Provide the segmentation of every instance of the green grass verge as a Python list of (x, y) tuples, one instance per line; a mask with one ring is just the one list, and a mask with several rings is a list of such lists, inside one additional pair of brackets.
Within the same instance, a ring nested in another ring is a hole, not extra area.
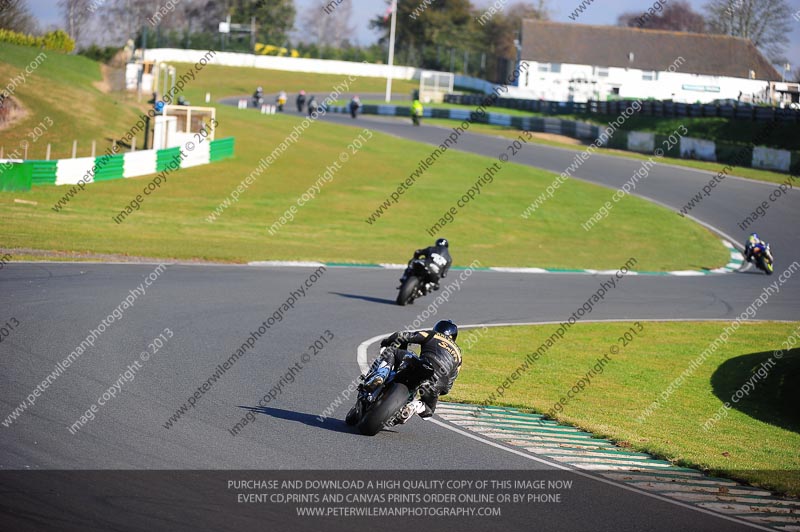
[[(541, 413), (555, 412), (555, 418), (638, 450), (654, 454), (683, 466), (696, 467), (718, 475), (730, 477), (791, 495), (800, 495), (800, 413), (799, 409), (800, 349), (788, 351), (770, 367), (766, 377), (754, 379), (754, 389), (737, 403), (730, 398), (745, 384), (787, 339), (800, 330), (799, 324), (771, 322), (745, 323), (678, 388), (663, 406), (640, 422), (644, 411), (722, 332), (727, 322), (641, 322), (642, 330), (626, 347), (618, 339), (627, 331), (640, 329), (633, 322), (577, 324), (542, 356), (493, 404), (529, 409)], [(464, 366), (449, 397), (449, 401), (483, 404), (510, 374), (557, 329), (556, 325), (491, 328), (464, 353)], [(596, 375), (557, 412), (554, 406), (613, 346), (619, 349)], [(704, 429), (706, 421), (720, 411), (726, 401), (733, 406), (724, 418)]]
[[(784, 183), (788, 178), (787, 174), (765, 170), (739, 166), (733, 166), (728, 174), (744, 178), (773, 183)], [(716, 174), (722, 170), (726, 165), (723, 163), (681, 159), (665, 157), (663, 163), (702, 170)], [(495, 135), (507, 138), (518, 138), (519, 130), (511, 127), (498, 125), (473, 123), (470, 127), (471, 131), (478, 133)], [(606, 155), (625, 157), (638, 160), (648, 160), (650, 156), (638, 153), (615, 149), (599, 148), (597, 152)], [(570, 149), (577, 151), (583, 151), (587, 145), (577, 145), (548, 139), (536, 138), (532, 141), (539, 144)], [(425, 123), (449, 128), (453, 127), (454, 120), (435, 118), (437, 119), (426, 118)]]
[[(84, 57), (69, 55), (48, 51), (46, 58), (26, 80), (15, 89), (14, 96), (28, 111), (26, 116), (8, 128), (0, 129), (0, 143), (6, 156), (18, 149), (21, 158), (23, 154), (21, 147), (22, 142), (29, 142), (28, 159), (45, 159), (47, 143), (52, 144), (51, 159), (71, 157), (73, 140), (78, 140), (78, 156), (88, 156), (91, 152), (91, 142), (96, 140), (98, 155), (111, 145), (111, 140), (123, 136), (137, 120), (137, 110), (132, 96), (116, 93), (106, 94), (94, 85), (102, 81), (99, 64)], [(41, 51), (33, 48), (0, 43), (0, 79), (6, 80), (23, 75), (24, 69)], [(29, 133), (38, 126), (45, 131), (34, 142)]]
[[(113, 139), (122, 137), (136, 121), (139, 112), (149, 109), (148, 105), (136, 102), (136, 94), (120, 93), (105, 93), (95, 86), (103, 80), (99, 64), (84, 57), (47, 51), (47, 57), (25, 81), (16, 88), (15, 95), (29, 112), (26, 117), (9, 128), (0, 129), (0, 143), (6, 155), (20, 147), (20, 142), (29, 141), (28, 159), (45, 159), (46, 144), (51, 144), (51, 159), (71, 157), (73, 140), (78, 140), (78, 156), (89, 156), (91, 141), (97, 141), (97, 154), (103, 153)], [(196, 83), (191, 81), (182, 94), (194, 105), (204, 105), (205, 92), (210, 92), (214, 101), (227, 96), (252, 94), (256, 86), (261, 85), (268, 99), (281, 90), (293, 91), (303, 88), (321, 100), (337, 86), (348, 83), (349, 92), (381, 92), (385, 90), (385, 79), (358, 77), (351, 82), (346, 75), (324, 75), (278, 71), (252, 68), (209, 65), (197, 74)], [(8, 80), (23, 74), (24, 69), (41, 52), (37, 49), (0, 42), (0, 79)], [(48, 117), (53, 123), (34, 143), (28, 133)], [(392, 85), (396, 93), (408, 93), (419, 84), (406, 80), (395, 80)], [(173, 63), (179, 75), (191, 68), (191, 64)], [(143, 135), (137, 142), (143, 143)]]
[[(417, 183), (373, 226), (364, 221), (431, 151), (429, 146), (376, 133), (358, 153), (352, 154), (347, 146), (360, 130), (319, 121), (310, 127), (212, 224), (205, 219), (292, 131), (301, 120), (296, 115), (266, 115), (218, 105), (218, 136), (236, 136), (236, 158), (169, 174), (167, 182), (121, 225), (111, 221), (141, 191), (150, 177), (91, 184), (60, 213), (49, 208), (67, 191), (67, 187), (34, 187), (32, 192), (0, 195), (0, 206), (4, 211), (5, 247), (242, 262), (252, 260), (316, 260), (350, 262), (405, 262), (411, 250), (433, 239), (425, 231), (472, 186), (494, 160), (451, 150), (418, 179)], [(562, 268), (616, 268), (634, 256), (639, 270), (662, 270), (717, 267), (726, 263), (728, 253), (705, 228), (660, 207), (630, 196), (617, 205), (608, 218), (588, 233), (579, 227), (612, 195), (609, 189), (575, 181), (564, 184), (558, 194), (529, 221), (519, 215), (554, 178), (552, 173), (509, 163), (441, 234), (453, 240), (455, 264), (465, 265), (477, 259), (487, 266), (532, 266)], [(17, 94), (33, 115), (2, 135), (24, 137), (26, 123), (49, 113), (63, 113), (47, 133), (65, 135), (77, 130), (81, 136), (103, 131), (118, 138), (135, 122), (137, 107), (91, 87), (99, 77), (97, 64), (80, 57), (51, 56)], [(327, 185), (272, 237), (267, 231), (344, 151), (351, 158)], [(254, 69), (233, 69), (222, 74), (206, 69), (199, 74), (189, 94), (190, 100), (212, 87), (224, 94), (236, 93), (238, 71), (252, 76)], [(74, 101), (93, 101), (92, 105), (63, 105), (51, 95), (69, 91)], [(19, 196), (39, 203), (35, 206), (12, 202)], [(30, 55), (19, 60), (24, 65), (36, 51), (22, 48)], [(616, 241), (626, 241), (625, 247), (605, 245)]]
[[(373, 226), (364, 221), (431, 150), (425, 145), (378, 134), (338, 172), (331, 183), (324, 186), (316, 198), (298, 211), (294, 221), (282, 227), (275, 236), (268, 236), (267, 227), (277, 220), (339, 155), (359, 130), (318, 122), (303, 134), (301, 142), (291, 147), (213, 224), (205, 219), (279, 142), (290, 133), (299, 120), (292, 116), (264, 117), (256, 113), (223, 108), (219, 110), (220, 133), (237, 135), (237, 159), (205, 167), (189, 168), (169, 176), (168, 182), (120, 226), (110, 220), (142, 189), (148, 178), (115, 181), (90, 186), (58, 214), (49, 208), (65, 191), (65, 187), (37, 187), (24, 198), (40, 202), (37, 206), (13, 204), (13, 194), (2, 195), (8, 246), (233, 261), (273, 259), (373, 262), (404, 262), (411, 248), (431, 240), (424, 231), (475, 182), (491, 159), (452, 151), (446, 154)], [(662, 270), (720, 266), (726, 262), (728, 252), (703, 228), (663, 208), (632, 196), (618, 204), (607, 219), (588, 233), (579, 227), (612, 194), (608, 189), (576, 181), (564, 183), (560, 192), (529, 221), (519, 216), (533, 198), (551, 182), (554, 174), (509, 163), (442, 234), (453, 241), (456, 264), (467, 264), (476, 258), (486, 265), (616, 268), (633, 255), (639, 270)], [(626, 247), (606, 246), (606, 242), (625, 241)]]

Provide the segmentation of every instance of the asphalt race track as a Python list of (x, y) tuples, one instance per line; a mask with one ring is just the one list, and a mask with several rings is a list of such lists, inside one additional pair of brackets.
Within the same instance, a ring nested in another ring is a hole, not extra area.
[[(350, 399), (322, 422), (317, 418), (359, 373), (355, 348), (365, 340), (412, 323), (427, 302), (401, 308), (393, 304), (398, 271), (329, 267), (234, 365), (224, 372), (169, 429), (164, 425), (233, 352), (307, 280), (315, 268), (195, 265), (173, 264), (125, 312), (11, 424), (0, 428), (0, 470), (0, 510), (0, 530), (348, 530), (376, 522), (365, 518), (298, 518), (279, 505), (239, 504), (227, 481), (243, 478), (340, 478), (333, 470), (351, 470), (354, 478), (381, 478), (374, 470), (395, 470), (385, 475), (434, 470), (442, 479), (502, 471), (520, 478), (571, 479), (576, 483), (560, 503), (509, 509), (500, 517), (388, 519), (380, 525), (391, 530), (422, 524), (444, 530), (752, 530), (754, 526), (567, 473), (421, 420), (370, 438), (355, 434), (343, 421)], [(155, 269), (155, 264), (73, 264), (11, 263), (0, 271), (0, 291), (7, 320), (12, 315), (21, 325), (0, 343), (0, 415), (3, 419)], [(692, 277), (625, 276), (586, 319), (670, 319), (733, 320), (796, 258), (800, 243), (797, 227), (800, 198), (795, 190), (772, 206), (757, 230), (771, 242), (777, 259), (774, 277), (752, 271)], [(598, 288), (605, 275), (474, 272), (439, 314), (461, 323), (509, 323), (563, 321)], [(739, 242), (746, 236), (735, 225), (776, 186), (728, 177), (691, 214)], [(634, 192), (678, 210), (712, 177), (707, 173), (660, 164)], [(429, 126), (414, 128), (406, 120), (328, 115), (324, 120), (372, 129), (433, 144), (442, 143), (449, 129)], [(595, 154), (575, 175), (612, 188), (622, 185), (640, 166), (641, 161)], [(166, 328), (173, 334), (74, 435), (68, 429), (97, 400)], [(759, 310), (758, 320), (800, 320), (800, 280), (791, 279)], [(571, 163), (575, 152), (529, 144), (514, 161), (560, 172)], [(494, 157), (503, 152), (510, 140), (466, 133), (455, 148)], [(264, 408), (257, 404), (322, 335), (328, 340)], [(234, 436), (230, 429), (252, 410), (255, 419)]]

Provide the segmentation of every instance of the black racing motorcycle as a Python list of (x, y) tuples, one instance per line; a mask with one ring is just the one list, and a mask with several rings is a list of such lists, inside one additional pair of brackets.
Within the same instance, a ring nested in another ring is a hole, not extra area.
[(369, 374), (359, 386), (359, 392), (356, 402), (347, 415), (345, 421), (347, 425), (356, 426), (362, 435), (374, 436), (384, 428), (406, 423), (416, 412), (413, 403), (419, 390), (424, 386), (429, 386), (435, 373), (435, 368), (428, 362), (410, 351), (406, 351), (400, 364), (396, 371), (386, 366), (379, 368), (373, 373)]
[(431, 292), (436, 285), (435, 281), (438, 277), (441, 270), (441, 266), (433, 261), (426, 264), (425, 260), (418, 258), (410, 261), (405, 274), (405, 279), (399, 288), (399, 292), (396, 301), (397, 305), (404, 306), (407, 304), (412, 304), (414, 300)]

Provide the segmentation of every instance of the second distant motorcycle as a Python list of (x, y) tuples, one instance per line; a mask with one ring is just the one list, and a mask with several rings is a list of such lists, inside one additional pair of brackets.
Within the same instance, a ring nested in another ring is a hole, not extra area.
[(748, 262), (753, 262), (758, 269), (762, 270), (765, 274), (770, 275), (773, 273), (774, 265), (774, 260), (769, 243), (761, 240), (757, 233), (752, 233), (748, 238), (743, 255)]
[(258, 86), (252, 97), (253, 107), (257, 108), (261, 108), (264, 102), (263, 93), (263, 88), (260, 86)]

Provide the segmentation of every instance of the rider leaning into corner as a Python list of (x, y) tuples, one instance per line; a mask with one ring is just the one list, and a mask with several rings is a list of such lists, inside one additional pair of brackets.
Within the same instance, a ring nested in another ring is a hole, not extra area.
[(410, 404), (423, 419), (433, 416), (440, 395), (446, 395), (452, 387), (458, 375), (462, 361), (461, 351), (456, 342), (458, 331), (457, 325), (449, 320), (443, 320), (436, 323), (431, 331), (398, 331), (381, 341), (381, 347), (385, 348), (372, 364), (370, 371), (364, 377), (363, 387), (374, 389), (381, 385), (390, 371), (398, 368), (407, 350), (408, 344), (417, 344), (421, 345), (420, 358), (429, 362), (435, 369), (435, 375), (430, 386), (423, 387), (420, 394), (421, 400), (415, 400)]
[[(449, 243), (447, 239), (443, 238), (438, 238), (433, 246), (416, 250), (412, 261), (425, 256), (425, 264), (432, 276), (431, 282), (435, 283), (434, 284), (433, 290), (439, 290), (439, 278), (445, 278), (452, 264), (452, 259), (449, 252)], [(400, 279), (400, 288), (407, 278), (411, 271), (409, 261), (409, 266)]]
[(762, 244), (764, 245), (767, 256), (772, 263), (774, 260), (771, 253), (770, 247), (768, 243), (760, 239), (757, 233), (752, 233), (749, 237), (747, 242), (745, 248), (743, 255), (748, 262), (752, 262), (754, 256), (752, 255), (754, 247), (758, 244)]

